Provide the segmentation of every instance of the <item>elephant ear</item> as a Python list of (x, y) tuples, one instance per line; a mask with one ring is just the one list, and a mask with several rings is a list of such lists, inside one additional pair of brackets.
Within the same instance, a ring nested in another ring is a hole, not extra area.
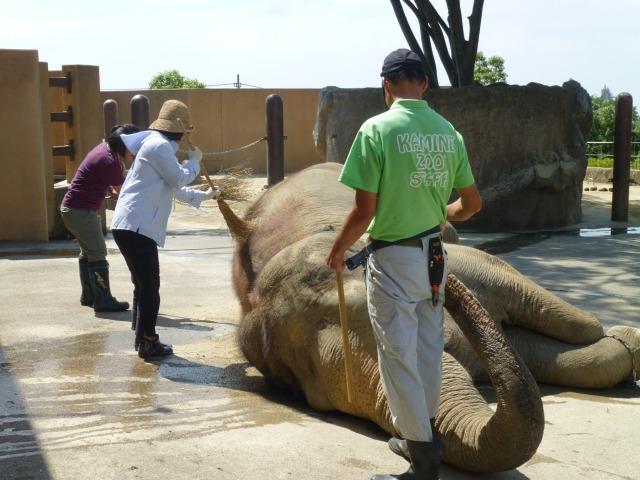
[(440, 405), (436, 418), (436, 427), (444, 437), (444, 458), (447, 463), (463, 469), (478, 472), (493, 472), (516, 468), (534, 456), (542, 438), (544, 427), (544, 414), (539, 390), (535, 380), (518, 354), (514, 351), (481, 304), (454, 275), (449, 274), (446, 286), (445, 306), (471, 344), (484, 366), (495, 389), (497, 405), (496, 412), (492, 411), (473, 386), (472, 379), (460, 364), (446, 353), (443, 368), (443, 385)]

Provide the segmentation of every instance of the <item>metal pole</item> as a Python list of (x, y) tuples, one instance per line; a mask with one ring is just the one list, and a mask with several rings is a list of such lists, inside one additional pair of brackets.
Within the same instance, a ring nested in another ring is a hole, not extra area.
[(612, 221), (628, 221), (629, 191), (630, 167), (632, 118), (633, 98), (629, 93), (623, 92), (618, 95), (616, 101), (616, 111), (614, 137), (613, 185), (612, 204), (612, 213), (611, 217)]
[(118, 104), (116, 100), (111, 99), (107, 99), (103, 104), (103, 111), (104, 125), (105, 139), (110, 133), (111, 129), (115, 126), (119, 124)]
[(149, 119), (149, 100), (146, 96), (138, 94), (134, 96), (131, 100), (130, 105), (131, 111), (131, 115), (132, 123), (139, 127), (142, 130), (147, 130), (150, 124)]
[(284, 179), (284, 150), (283, 117), (283, 103), (281, 97), (276, 94), (270, 94), (266, 100), (266, 119), (267, 141), (267, 179), (269, 188)]

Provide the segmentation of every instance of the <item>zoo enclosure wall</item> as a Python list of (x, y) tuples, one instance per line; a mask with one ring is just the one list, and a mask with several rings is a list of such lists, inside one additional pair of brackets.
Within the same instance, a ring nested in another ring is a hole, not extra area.
[[(233, 150), (266, 136), (266, 117), (265, 102), (268, 95), (277, 94), (282, 97), (284, 108), (284, 132), (285, 138), (284, 167), (286, 172), (292, 173), (324, 160), (315, 149), (312, 132), (315, 122), (319, 89), (177, 89), (153, 90), (101, 91), (102, 102), (108, 99), (117, 100), (120, 123), (131, 122), (130, 100), (136, 95), (143, 94), (150, 100), (149, 117), (151, 122), (156, 118), (163, 102), (170, 99), (180, 100), (189, 107), (195, 131), (191, 135), (191, 141), (206, 153)], [(205, 166), (211, 174), (230, 167), (251, 168), (254, 173), (266, 174), (266, 141), (245, 150), (219, 155), (204, 155)]]

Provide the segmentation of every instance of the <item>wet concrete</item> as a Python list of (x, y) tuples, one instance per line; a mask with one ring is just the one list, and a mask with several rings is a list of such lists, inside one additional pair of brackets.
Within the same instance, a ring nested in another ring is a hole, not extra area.
[[(407, 464), (387, 450), (385, 435), (371, 423), (339, 414), (314, 412), (302, 402), (270, 388), (242, 356), (235, 342), (239, 309), (231, 289), (229, 270), (233, 246), (215, 207), (194, 211), (179, 206), (172, 219), (166, 248), (161, 251), (162, 301), (158, 325), (161, 338), (174, 344), (176, 355), (161, 362), (145, 363), (133, 352), (128, 312), (99, 315), (80, 305), (74, 242), (0, 246), (0, 479), (153, 479), (160, 478), (189, 479), (364, 479), (377, 472), (401, 472)], [(545, 437), (535, 456), (519, 469), (481, 478), (445, 467), (441, 478), (550, 479), (638, 479), (640, 456), (634, 455), (640, 438), (639, 396), (636, 390), (621, 387), (605, 391), (583, 391), (542, 386), (546, 422)], [(621, 324), (640, 326), (640, 296), (637, 263), (640, 238), (634, 231), (601, 237), (576, 234), (493, 235), (464, 233), (465, 243), (485, 246), (563, 298), (596, 313), (606, 326)], [(131, 289), (128, 271), (113, 241), (109, 239), (112, 286), (115, 296), (130, 301)], [(592, 212), (598, 197), (589, 197), (588, 218), (600, 219), (577, 227), (587, 229), (607, 228), (603, 215)], [(493, 402), (491, 388), (482, 388), (483, 395)]]

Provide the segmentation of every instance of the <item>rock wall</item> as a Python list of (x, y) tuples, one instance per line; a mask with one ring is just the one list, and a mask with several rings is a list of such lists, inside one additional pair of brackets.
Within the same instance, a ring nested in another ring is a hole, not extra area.
[[(604, 183), (613, 183), (613, 168), (591, 167), (587, 167), (585, 178), (585, 182)], [(640, 182), (640, 170), (636, 170), (630, 169), (630, 178), (629, 183), (638, 185)]]
[[(494, 85), (486, 87), (472, 87), (428, 91), (425, 97), (431, 107), (447, 118), (464, 137), (473, 171), (484, 201), (483, 210), (470, 221), (459, 226), (498, 231), (555, 228), (579, 222), (581, 218), (581, 187), (587, 165), (584, 153), (586, 137), (591, 127), (592, 118), (590, 97), (580, 84), (571, 80), (559, 87), (534, 84), (523, 86)], [(327, 87), (320, 91), (314, 136), (316, 147), (325, 160), (343, 163), (356, 132), (364, 120), (385, 110), (381, 89), (343, 89)]]

